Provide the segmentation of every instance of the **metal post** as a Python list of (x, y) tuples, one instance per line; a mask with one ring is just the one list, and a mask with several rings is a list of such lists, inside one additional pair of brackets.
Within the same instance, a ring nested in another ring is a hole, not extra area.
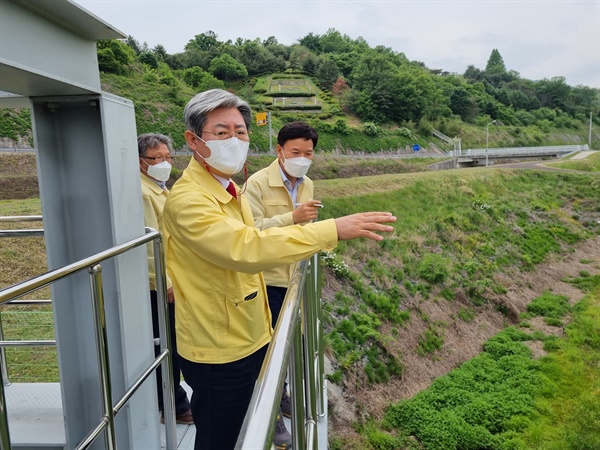
[(8, 413), (6, 408), (6, 404), (4, 386), (0, 384), (0, 450), (11, 450), (11, 445), (8, 422)]
[(90, 276), (90, 282), (92, 297), (94, 321), (94, 325), (96, 336), (97, 351), (100, 381), (100, 386), (102, 405), (102, 412), (107, 421), (106, 430), (106, 449), (111, 450), (116, 450), (116, 442), (114, 424), (114, 413), (112, 405), (112, 396), (110, 370), (107, 333), (102, 282), (102, 268), (100, 264), (96, 265), (88, 269)]
[(290, 391), (293, 398), (292, 404), (293, 408), (292, 417), (292, 448), (297, 449), (306, 449), (305, 432), (304, 426), (305, 422), (305, 417), (303, 379), (303, 364), (301, 327), (296, 327), (292, 337), (292, 342), (290, 356), (289, 372), (290, 374)]
[(273, 153), (272, 146), (272, 129), (271, 112), (268, 112), (268, 118), (267, 118), (269, 126), (269, 154), (271, 154)]
[(590, 151), (592, 149), (591, 145), (592, 141), (592, 111), (590, 111), (589, 129), (588, 140), (588, 145)]
[[(309, 268), (306, 284), (308, 288), (304, 290), (303, 300), (305, 315), (303, 316), (304, 324), (303, 347), (305, 354), (305, 371), (304, 375), (305, 381), (305, 389), (306, 415), (307, 413), (306, 422), (307, 430), (313, 426), (316, 428), (317, 415), (317, 406), (318, 378), (317, 374), (318, 364), (318, 354), (316, 346), (317, 334), (317, 327), (316, 298), (314, 286), (314, 262), (311, 258), (308, 262)], [(307, 443), (315, 448), (318, 440), (308, 441), (307, 435)], [(310, 435), (312, 439), (316, 439), (317, 434), (316, 432)]]
[(327, 405), (325, 400), (326, 396), (327, 384), (325, 378), (324, 338), (323, 331), (323, 327), (322, 297), (323, 273), (320, 266), (321, 262), (319, 252), (312, 257), (313, 263), (311, 267), (313, 271), (313, 275), (312, 280), (314, 284), (317, 316), (317, 323), (316, 329), (317, 333), (318, 369), (317, 375), (318, 387), (317, 394), (318, 398), (317, 407), (317, 413), (319, 417), (325, 417)]
[[(10, 385), (10, 381), (8, 375), (6, 360), (5, 348), (0, 346), (0, 366), (2, 381), (3, 386), (7, 386)], [(2, 325), (1, 312), (0, 313), (0, 340), (4, 340)]]
[(486, 129), (486, 139), (485, 156), (486, 156), (485, 163), (486, 168), (488, 165), (488, 152), (489, 132), (489, 126), (492, 124), (496, 123), (496, 120), (492, 120), (491, 122), (487, 124)]
[(167, 350), (168, 352), (167, 356), (161, 365), (161, 369), (163, 384), (163, 414), (165, 421), (166, 444), (168, 450), (177, 450), (177, 439), (175, 415), (174, 384), (172, 377), (172, 358), (176, 357), (172, 352), (172, 343), (170, 337), (170, 327), (168, 317), (168, 311), (166, 281), (166, 275), (164, 265), (164, 255), (161, 238), (159, 237), (153, 241), (157, 294), (157, 305), (159, 324), (160, 348), (161, 352)]

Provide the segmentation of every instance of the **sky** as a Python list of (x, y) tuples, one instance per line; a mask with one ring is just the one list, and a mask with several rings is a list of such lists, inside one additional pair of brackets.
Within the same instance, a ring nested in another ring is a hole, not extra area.
[(185, 46), (195, 35), (211, 31), (216, 33), (219, 41), (260, 38), (261, 42), (272, 35), (283, 45), (292, 45), (308, 34), (323, 35), (331, 28), (353, 39), (364, 38), (371, 47), (382, 45), (405, 55), (409, 60), (423, 62), (428, 67), (462, 75), (470, 64), (483, 70), (493, 49), (498, 49), (507, 69), (518, 72), (522, 78), (533, 80), (562, 76), (570, 86), (583, 85), (600, 89), (600, 0), (463, 0), (386, 0), (320, 0), (291, 1), (283, 0), (259, 1), (241, 0), (72, 0), (124, 34), (133, 36), (140, 43), (146, 42), (151, 49), (159, 43), (171, 54), (182, 52)]

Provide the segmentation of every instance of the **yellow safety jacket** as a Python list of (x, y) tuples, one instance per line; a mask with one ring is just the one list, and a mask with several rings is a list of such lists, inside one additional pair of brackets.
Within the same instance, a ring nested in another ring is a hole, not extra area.
[[(141, 186), (145, 226), (150, 227), (156, 230), (160, 231), (159, 225), (164, 207), (169, 191), (163, 189), (159, 186), (150, 178), (140, 172), (141, 180)], [(149, 286), (150, 290), (156, 290), (156, 274), (154, 258), (153, 240), (146, 245), (147, 249), (149, 280)], [(167, 289), (172, 286), (171, 279), (167, 276)]]
[(299, 261), (323, 250), (332, 250), (337, 244), (337, 230), (333, 219), (301, 226), (295, 225), (283, 228), (272, 228), (262, 231), (255, 227), (250, 207), (244, 195), (235, 200), (208, 171), (192, 158), (182, 176), (172, 188), (165, 205), (161, 227), (165, 244), (168, 273), (172, 280), (175, 295), (177, 343), (179, 355), (193, 362), (208, 363), (225, 363), (235, 361), (250, 355), (268, 343), (272, 336), (271, 319), (262, 271)]
[[(283, 181), (277, 158), (273, 163), (252, 175), (247, 182), (246, 193), (254, 218), (255, 225), (262, 230), (274, 227), (280, 227), (294, 224), (292, 214), (294, 207), (291, 197)], [(263, 273), (267, 286), (288, 287), (290, 278), (294, 268), (295, 264), (278, 267)], [(297, 203), (303, 203), (313, 198), (314, 184), (307, 176), (298, 187), (297, 198)]]

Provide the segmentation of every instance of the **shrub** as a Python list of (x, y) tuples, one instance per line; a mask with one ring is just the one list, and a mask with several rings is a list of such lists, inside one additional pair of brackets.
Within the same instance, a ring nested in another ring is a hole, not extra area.
[(375, 123), (371, 122), (366, 122), (363, 124), (364, 128), (364, 132), (369, 136), (375, 136), (379, 133), (379, 129), (377, 125)]
[(451, 263), (449, 259), (438, 254), (428, 253), (420, 260), (418, 267), (418, 273), (421, 278), (433, 284), (436, 283), (441, 283), (447, 279), (451, 269)]
[(349, 268), (346, 264), (337, 254), (330, 252), (321, 252), (322, 260), (326, 267), (329, 267), (337, 277), (342, 278), (350, 278), (351, 273)]
[(423, 333), (418, 339), (418, 347), (417, 352), (420, 356), (424, 356), (427, 354), (433, 353), (441, 348), (443, 344), (443, 337), (440, 332), (440, 331), (434, 328), (430, 328)]
[(472, 322), (474, 319), (476, 314), (474, 313), (476, 312), (471, 309), (466, 307), (461, 307), (458, 313), (459, 318), (464, 321), (467, 322)]
[(567, 297), (563, 295), (557, 295), (553, 294), (546, 290), (542, 295), (533, 300), (527, 307), (527, 311), (533, 314), (543, 316), (554, 319), (559, 319), (571, 310)]

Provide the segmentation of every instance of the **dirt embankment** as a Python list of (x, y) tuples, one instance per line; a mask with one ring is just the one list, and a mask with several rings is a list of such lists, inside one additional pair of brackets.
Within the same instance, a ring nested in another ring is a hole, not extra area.
[[(464, 305), (459, 298), (452, 302), (426, 302), (414, 297), (412, 307), (418, 307), (430, 321), (442, 321), (450, 325), (444, 330), (444, 343), (442, 348), (431, 357), (417, 356), (418, 336), (430, 326), (416, 314), (411, 315), (411, 320), (408, 325), (400, 330), (396, 338), (388, 344), (391, 352), (402, 355), (404, 370), (401, 378), (385, 384), (364, 386), (354, 385), (349, 381), (342, 387), (329, 383), (328, 395), (329, 401), (330, 433), (339, 436), (356, 436), (352, 421), (368, 416), (381, 418), (387, 406), (412, 396), (426, 388), (437, 378), (447, 373), (481, 352), (482, 343), (515, 321), (499, 312), (499, 304), (517, 314), (526, 311), (526, 305), (546, 291), (567, 296), (573, 304), (584, 296), (583, 291), (562, 280), (578, 276), (583, 271), (593, 274), (600, 274), (600, 237), (596, 237), (575, 247), (574, 251), (563, 257), (557, 256), (528, 273), (515, 270), (511, 273), (498, 274), (496, 281), (508, 290), (505, 294), (496, 295), (488, 305), (481, 309), (473, 321), (466, 322), (457, 318), (459, 309)], [(529, 332), (538, 329), (547, 334), (563, 335), (564, 328), (548, 326), (541, 319), (528, 320), (530, 325)], [(335, 294), (331, 289), (336, 281), (327, 281), (324, 293), (325, 298)], [(542, 355), (543, 351), (536, 341), (530, 344), (536, 356)], [(382, 334), (392, 335), (382, 328)]]
[(21, 199), (39, 197), (39, 193), (35, 154), (33, 153), (0, 153), (0, 200)]

